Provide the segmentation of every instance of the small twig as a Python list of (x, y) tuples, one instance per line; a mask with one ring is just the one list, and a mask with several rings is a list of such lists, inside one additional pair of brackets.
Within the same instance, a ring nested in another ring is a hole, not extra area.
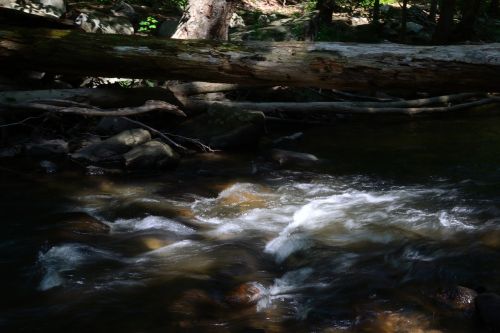
[(141, 122), (125, 117), (120, 117), (123, 119), (132, 123), (140, 126), (156, 134), (173, 146), (185, 154), (188, 150), (187, 148), (177, 143), (171, 139), (166, 135), (152, 127), (149, 126)]
[(199, 146), (202, 151), (207, 152), (216, 152), (220, 150), (216, 150), (207, 145), (203, 144), (199, 139), (191, 138), (166, 132), (163, 132), (163, 134), (179, 138), (184, 141), (189, 142), (198, 146)]
[(30, 120), (35, 119), (39, 119), (45, 116), (45, 114), (43, 114), (43, 115), (35, 117), (29, 117), (17, 122), (13, 123), (11, 123), (0, 125), (0, 128), (8, 127), (12, 126), (21, 125)]

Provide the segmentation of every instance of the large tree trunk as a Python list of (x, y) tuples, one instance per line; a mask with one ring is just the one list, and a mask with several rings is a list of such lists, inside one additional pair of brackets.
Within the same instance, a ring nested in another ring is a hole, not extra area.
[(403, 0), (402, 5), (401, 25), (400, 38), (403, 43), (406, 37), (407, 21), (407, 16), (408, 0)]
[(490, 3), (489, 7), (489, 11), (488, 11), (490, 16), (494, 18), (498, 17), (499, 1), (500, 0), (491, 0)]
[(374, 90), (399, 91), (403, 90), (444, 92), (457, 91), (498, 90), (498, 81), (491, 78), (500, 77), (500, 44), (440, 46), (412, 46), (386, 43), (382, 44), (319, 43), (303, 42), (241, 42), (235, 43), (193, 40), (168, 40), (150, 37), (89, 34), (74, 31), (17, 29), (0, 29), (0, 70), (16, 68), (39, 70), (53, 73), (113, 77), (192, 80), (198, 81), (266, 85), (309, 86), (349, 90)]
[(434, 22), (436, 18), (438, 4), (438, 0), (431, 0), (430, 4), (429, 15), (429, 19), (433, 21)]
[(328, 24), (332, 23), (332, 18), (334, 10), (336, 5), (336, 1), (334, 0), (318, 0), (316, 7), (316, 8), (319, 12), (318, 16), (321, 23)]
[(481, 0), (470, 0), (464, 2), (462, 10), (462, 17), (460, 22), (458, 31), (460, 35), (465, 38), (471, 38), (474, 34), (474, 30), (476, 22), (481, 6)]
[(375, 27), (377, 27), (379, 26), (380, 14), (380, 0), (375, 0), (374, 3), (373, 7), (372, 22)]
[(179, 39), (201, 39), (224, 40), (228, 40), (228, 32), (229, 22), (233, 12), (234, 4), (234, 0), (190, 0), (177, 29), (172, 38)]
[(440, 7), (440, 15), (434, 36), (433, 35), (434, 42), (441, 44), (445, 43), (449, 43), (451, 38), (453, 27), (453, 19), (455, 11), (455, 6), (456, 0), (441, 0)]

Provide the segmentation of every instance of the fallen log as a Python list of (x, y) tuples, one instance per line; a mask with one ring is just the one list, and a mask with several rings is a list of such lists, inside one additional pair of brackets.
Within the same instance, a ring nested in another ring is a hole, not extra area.
[(476, 91), (498, 91), (498, 80), (493, 78), (500, 77), (500, 44), (437, 46), (412, 46), (387, 43), (379, 44), (318, 43), (306, 42), (223, 42), (192, 40), (169, 40), (151, 37), (89, 34), (68, 30), (32, 30), (3, 26), (0, 30), (0, 69), (18, 67), (64, 74), (135, 78), (172, 79), (253, 85), (278, 85), (301, 86), (358, 91), (362, 90), (399, 91), (404, 90), (445, 92)]

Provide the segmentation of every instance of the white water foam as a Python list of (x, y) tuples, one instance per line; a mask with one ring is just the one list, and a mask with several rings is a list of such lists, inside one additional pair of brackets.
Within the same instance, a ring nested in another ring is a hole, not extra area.
[(109, 224), (111, 227), (112, 232), (128, 232), (132, 231), (155, 230), (172, 232), (178, 235), (190, 235), (196, 232), (195, 230), (171, 219), (159, 216), (148, 216), (144, 218), (126, 219), (119, 219), (114, 222)]
[[(44, 274), (39, 284), (38, 289), (44, 291), (63, 285), (66, 281), (64, 273), (69, 272), (86, 263), (105, 259), (112, 260), (121, 260), (117, 255), (111, 252), (80, 244), (66, 244), (59, 246), (54, 246), (44, 253), (39, 253), (38, 262), (42, 267)], [(76, 284), (82, 284), (82, 281), (77, 281)]]

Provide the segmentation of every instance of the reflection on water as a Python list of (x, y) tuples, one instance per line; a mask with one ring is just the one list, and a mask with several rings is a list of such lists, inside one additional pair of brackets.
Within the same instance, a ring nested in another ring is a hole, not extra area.
[[(474, 138), (477, 149), (461, 141), (460, 159), (454, 144), (447, 150), (440, 144), (424, 146), (437, 137), (448, 143), (457, 139), (456, 129), (471, 130), (480, 125), (477, 119), (467, 126), (460, 122), (448, 133), (428, 134), (435, 124), (414, 128), (370, 129), (365, 140), (341, 127), (336, 134), (316, 132), (301, 147), (319, 155), (328, 162), (314, 170), (264, 170), (255, 175), (220, 174), (222, 167), (212, 176), (206, 174), (207, 164), (201, 176), (192, 170), (171, 175), (138, 176), (127, 180), (102, 177), (83, 177), (78, 173), (33, 177), (13, 177), (6, 172), (2, 177), (2, 207), (5, 233), (1, 236), (2, 288), (4, 299), (0, 324), (7, 331), (244, 332), (476, 332), (475, 323), (466, 313), (445, 308), (436, 301), (439, 288), (459, 285), (500, 293), (500, 172), (495, 153), (500, 143), (500, 135), (486, 131)], [(357, 139), (339, 146), (337, 136)], [(241, 163), (264, 163), (249, 155)], [(378, 143), (371, 142), (377, 132), (381, 139)], [(486, 129), (491, 129), (489, 122), (482, 122)], [(401, 168), (403, 158), (410, 163)], [(462, 141), (471, 137), (462, 133)]]

